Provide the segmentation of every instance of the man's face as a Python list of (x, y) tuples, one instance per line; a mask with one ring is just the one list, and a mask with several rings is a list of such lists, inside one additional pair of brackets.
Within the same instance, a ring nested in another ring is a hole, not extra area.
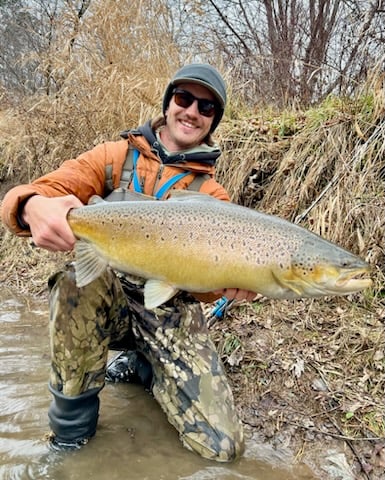
[[(199, 113), (198, 104), (196, 100), (189, 106), (185, 108), (177, 104), (173, 94), (166, 112), (166, 125), (161, 132), (161, 138), (166, 148), (170, 151), (178, 151), (192, 148), (200, 144), (208, 134), (215, 116), (208, 117)], [(200, 85), (189, 83), (182, 83), (177, 86), (178, 90), (183, 90), (200, 99), (215, 101), (214, 95), (206, 88)]]

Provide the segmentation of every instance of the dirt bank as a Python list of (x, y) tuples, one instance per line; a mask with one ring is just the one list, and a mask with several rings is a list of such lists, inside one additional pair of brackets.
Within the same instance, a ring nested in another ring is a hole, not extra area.
[[(271, 460), (273, 451), (277, 464), (304, 462), (313, 468), (320, 479), (379, 480), (384, 478), (385, 464), (384, 354), (385, 348), (384, 331), (385, 305), (377, 300), (375, 306), (362, 295), (336, 299), (280, 301), (262, 299), (252, 304), (237, 305), (227, 312), (225, 319), (212, 324), (211, 330), (228, 372), (247, 434), (259, 445), (261, 458), (267, 454)], [(29, 240), (18, 239), (2, 229), (0, 283), (9, 286), (22, 293), (47, 298), (46, 282), (49, 274), (71, 257), (67, 255), (49, 253), (33, 247)], [(210, 312), (212, 305), (205, 305), (205, 309)]]

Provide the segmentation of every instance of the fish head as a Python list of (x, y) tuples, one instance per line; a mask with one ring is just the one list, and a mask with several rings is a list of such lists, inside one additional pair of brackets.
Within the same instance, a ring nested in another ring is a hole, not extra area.
[(292, 259), (291, 267), (280, 273), (279, 283), (292, 292), (287, 295), (292, 298), (299, 297), (316, 297), (336, 295), (348, 295), (366, 289), (372, 285), (372, 281), (368, 276), (371, 270), (370, 265), (366, 262), (355, 255), (336, 245), (326, 243), (323, 245), (318, 245), (318, 251), (314, 250), (312, 255), (310, 250), (303, 249), (300, 255)]
[(337, 266), (328, 264), (318, 264), (310, 269), (305, 269), (301, 266), (293, 266), (290, 272), (290, 279), (286, 278), (292, 289), (305, 297), (312, 297), (334, 295), (345, 295), (357, 292), (372, 286), (372, 280), (364, 276), (370, 271), (369, 265), (346, 265), (341, 268)]

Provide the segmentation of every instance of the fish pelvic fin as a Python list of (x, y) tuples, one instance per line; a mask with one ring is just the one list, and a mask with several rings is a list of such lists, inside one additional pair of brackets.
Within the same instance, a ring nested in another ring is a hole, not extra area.
[(146, 281), (144, 288), (144, 305), (146, 309), (151, 309), (155, 308), (164, 303), (175, 295), (179, 290), (167, 283), (160, 280), (150, 279)]
[(85, 241), (81, 240), (75, 243), (75, 266), (76, 284), (79, 288), (87, 285), (100, 276), (105, 271), (108, 264), (101, 256), (96, 253), (92, 245)]

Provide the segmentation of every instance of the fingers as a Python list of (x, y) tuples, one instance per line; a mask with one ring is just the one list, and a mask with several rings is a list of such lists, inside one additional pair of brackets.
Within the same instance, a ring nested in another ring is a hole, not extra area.
[(72, 250), (76, 242), (76, 239), (68, 225), (62, 223), (60, 224), (48, 224), (40, 228), (35, 229), (31, 228), (32, 237), (36, 246), (52, 251), (67, 251)]
[(247, 290), (239, 289), (226, 289), (226, 291), (225, 296), (230, 299), (233, 299), (237, 301), (241, 301), (243, 300), (250, 301), (257, 295), (253, 292), (251, 292)]
[(240, 301), (245, 300), (249, 302), (254, 301), (252, 300), (256, 297), (256, 293), (247, 290), (231, 288), (227, 288), (229, 289), (225, 289), (214, 292), (216, 293), (226, 297), (227, 299), (232, 300)]
[(24, 207), (23, 218), (29, 225), (33, 240), (36, 246), (52, 251), (65, 251), (72, 250), (75, 244), (76, 239), (67, 221), (67, 214), (70, 209), (79, 207), (83, 205), (81, 201), (73, 195), (50, 198), (37, 195), (30, 198)]

